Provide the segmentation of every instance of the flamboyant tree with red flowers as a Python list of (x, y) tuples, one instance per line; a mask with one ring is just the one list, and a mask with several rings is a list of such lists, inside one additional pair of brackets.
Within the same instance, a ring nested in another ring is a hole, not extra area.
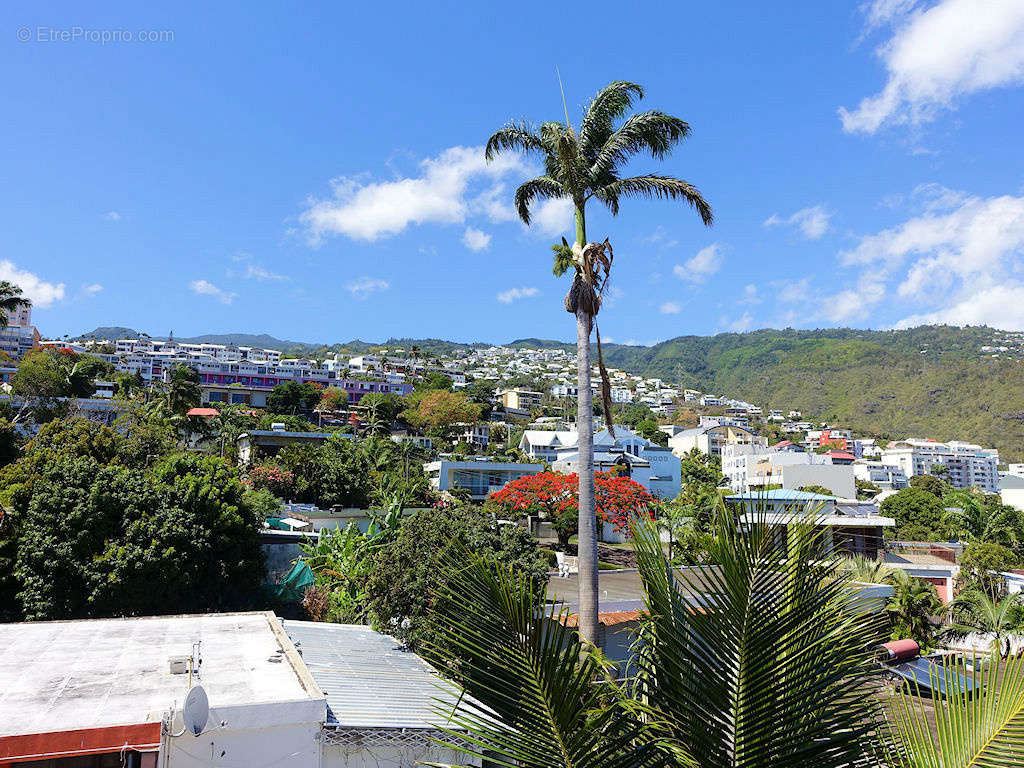
[[(567, 475), (554, 472), (543, 472), (533, 475), (528, 475), (507, 483), (501, 490), (489, 496), (489, 501), (513, 512), (537, 516), (551, 523), (558, 537), (559, 546), (564, 548), (578, 529), (578, 478), (576, 474)], [(595, 478), (595, 498), (598, 519), (610, 522), (619, 530), (628, 530), (630, 520), (642, 515), (652, 515), (650, 506), (656, 500), (643, 486), (627, 477), (617, 477), (607, 473), (596, 473)]]

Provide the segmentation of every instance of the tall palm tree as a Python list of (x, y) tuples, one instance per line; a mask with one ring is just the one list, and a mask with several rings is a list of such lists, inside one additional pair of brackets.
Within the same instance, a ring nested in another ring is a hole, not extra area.
[(8, 281), (0, 281), (0, 327), (6, 327), (9, 322), (10, 314), (22, 307), (31, 307), (31, 301), (23, 296), (23, 290), (18, 286), (13, 284)]
[(198, 405), (201, 399), (200, 379), (198, 373), (188, 365), (181, 363), (176, 363), (172, 368), (169, 373), (167, 382), (163, 385), (163, 395), (161, 399), (161, 408), (168, 414), (175, 414), (182, 415), (192, 407)]
[[(556, 251), (555, 274), (561, 276), (571, 265), (575, 270), (572, 286), (565, 299), (565, 307), (577, 319), (577, 367), (579, 394), (577, 404), (579, 483), (579, 539), (580, 630), (585, 639), (596, 640), (598, 630), (596, 517), (594, 503), (593, 434), (590, 342), (591, 332), (610, 273), (613, 252), (607, 238), (601, 244), (587, 241), (586, 206), (592, 199), (602, 204), (614, 215), (618, 214), (620, 201), (625, 198), (657, 198), (681, 201), (696, 209), (706, 226), (712, 224), (712, 209), (693, 184), (672, 177), (652, 174), (622, 177), (622, 169), (636, 155), (647, 154), (660, 161), (691, 131), (686, 121), (653, 109), (625, 117), (636, 101), (644, 96), (641, 85), (617, 80), (599, 91), (585, 109), (578, 130), (572, 126), (566, 107), (565, 122), (544, 122), (536, 129), (526, 123), (511, 123), (491, 136), (484, 151), (489, 161), (502, 151), (517, 150), (540, 157), (546, 173), (520, 185), (513, 196), (519, 217), (528, 225), (531, 221), (531, 204), (544, 199), (570, 199), (574, 208), (575, 240), (571, 249), (563, 238), (563, 247)], [(607, 418), (611, 413), (607, 382), (602, 365), (602, 388)]]
[(992, 635), (992, 649), (1004, 658), (1008, 657), (1012, 649), (1013, 639), (1024, 634), (1018, 610), (1021, 605), (1019, 594), (1009, 594), (997, 600), (980, 591), (972, 591), (964, 594), (949, 606), (954, 622), (944, 633), (957, 639), (975, 633)]

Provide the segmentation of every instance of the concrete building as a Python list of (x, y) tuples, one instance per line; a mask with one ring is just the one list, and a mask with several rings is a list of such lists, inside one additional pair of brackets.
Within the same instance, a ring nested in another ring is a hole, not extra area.
[(447, 491), (461, 488), (469, 490), (471, 498), (478, 501), (503, 488), (508, 482), (530, 474), (536, 474), (543, 471), (543, 465), (530, 463), (496, 462), (481, 458), (474, 461), (454, 461), (446, 459), (425, 463), (423, 467), (432, 487), (439, 491)]
[(722, 472), (729, 481), (731, 489), (738, 493), (752, 492), (767, 486), (780, 486), (784, 489), (797, 490), (804, 486), (817, 485), (828, 488), (837, 496), (850, 499), (856, 496), (853, 465), (833, 462), (831, 456), (790, 449), (794, 446), (781, 444), (771, 448), (760, 445), (737, 443), (723, 446), (721, 455), (722, 461)]
[(899, 466), (865, 459), (858, 459), (853, 465), (855, 479), (871, 483), (877, 486), (882, 490), (899, 490), (908, 486), (908, 479)]
[[(425, 662), (392, 639), (367, 627), (284, 621), (269, 612), (30, 623), (0, 625), (4, 655), (0, 663), (0, 765), (81, 766), (207, 768), (230, 766), (280, 766), (284, 768), (398, 768), (424, 761), (466, 763), (454, 750), (435, 744), (450, 724), (434, 707), (453, 705), (458, 695)], [(209, 699), (209, 717), (199, 736), (184, 727), (182, 712), (185, 695), (200, 685)]]
[(978, 445), (956, 441), (941, 443), (931, 440), (910, 438), (892, 442), (882, 451), (882, 461), (886, 464), (899, 466), (908, 478), (917, 475), (931, 474), (934, 464), (945, 467), (948, 481), (956, 488), (977, 487), (988, 493), (998, 493), (998, 452), (994, 449), (985, 449)]
[(334, 434), (338, 434), (338, 439), (354, 439), (354, 435), (339, 433), (317, 432), (294, 432), (285, 430), (281, 424), (270, 430), (250, 430), (239, 435), (237, 439), (238, 455), (238, 463), (243, 467), (259, 457), (272, 456), (285, 447), (292, 445), (320, 445), (326, 443)]
[(709, 455), (721, 456), (723, 447), (727, 445), (754, 445), (766, 447), (768, 441), (747, 428), (733, 425), (716, 425), (685, 430), (669, 438), (669, 446), (674, 454), (680, 458), (693, 449)]
[(1024, 512), (1024, 476), (1013, 474), (1006, 474), (999, 478), (999, 493), (1003, 504), (1013, 507)]
[(528, 415), (532, 409), (541, 407), (543, 397), (542, 393), (526, 390), (512, 389), (499, 392), (500, 400), (505, 409), (508, 411), (523, 413)]
[(852, 498), (843, 498), (787, 489), (777, 489), (767, 491), (733, 495), (725, 498), (727, 503), (739, 506), (744, 512), (743, 521), (747, 524), (762, 523), (782, 529), (806, 521), (812, 514), (815, 526), (824, 529), (823, 547), (826, 554), (840, 553), (849, 555), (861, 554), (870, 559), (877, 559), (884, 548), (883, 530), (895, 526), (895, 519), (878, 516), (878, 506), (872, 502), (862, 502)]

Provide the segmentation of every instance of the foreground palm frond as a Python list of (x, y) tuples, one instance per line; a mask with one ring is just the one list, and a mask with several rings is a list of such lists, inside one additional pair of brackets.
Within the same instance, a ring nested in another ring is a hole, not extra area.
[[(924, 700), (917, 689), (900, 691), (894, 700), (889, 721), (890, 745), (884, 761), (894, 768), (1002, 768), (1024, 765), (1024, 656), (1011, 659), (1000, 672), (999, 655), (993, 654), (984, 670), (974, 678), (980, 687), (968, 693), (959, 686), (959, 676), (968, 674), (968, 665), (964, 659), (949, 657), (932, 669), (930, 709), (934, 711), (935, 727), (931, 726)], [(939, 681), (945, 682), (946, 698), (939, 693)]]
[(650, 720), (637, 714), (641, 708), (606, 679), (599, 654), (581, 645), (577, 633), (566, 625), (566, 614), (546, 605), (535, 587), (501, 566), (470, 554), (468, 564), (451, 574), (439, 605), (445, 614), (438, 642), (427, 652), (433, 662), (453, 676), (465, 691), (454, 712), (439, 709), (438, 715), (449, 723), (448, 734), (464, 745), (461, 751), (492, 764), (531, 768), (650, 768), (685, 764), (685, 755), (657, 739)]
[(871, 737), (880, 720), (873, 685), (878, 672), (870, 650), (881, 638), (880, 618), (865, 611), (858, 589), (830, 558), (822, 558), (821, 533), (802, 521), (789, 525), (785, 538), (768, 525), (740, 521), (722, 508), (710, 553), (712, 565), (691, 570), (689, 578), (699, 578), (698, 597), (686, 598), (664, 556), (656, 529), (645, 525), (634, 530), (640, 574), (646, 589), (650, 618), (646, 625), (650, 650), (639, 662), (644, 666), (641, 695), (671, 723), (674, 739), (687, 747), (700, 766), (777, 766), (817, 768), (860, 765), (869, 762)]

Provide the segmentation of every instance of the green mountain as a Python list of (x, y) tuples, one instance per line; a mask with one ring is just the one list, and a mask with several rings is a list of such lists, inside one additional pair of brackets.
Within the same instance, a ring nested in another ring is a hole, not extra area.
[(679, 337), (648, 348), (611, 346), (605, 352), (606, 364), (650, 376), (659, 376), (684, 386), (749, 401), (767, 408), (792, 409), (869, 434), (890, 438), (911, 436), (965, 440), (996, 447), (1007, 460), (1024, 459), (1024, 363), (1019, 359), (1022, 349), (1012, 349), (995, 358), (980, 349), (1005, 333), (982, 327), (927, 326), (903, 331), (868, 331), (848, 329), (798, 330), (763, 330), (750, 333)]

